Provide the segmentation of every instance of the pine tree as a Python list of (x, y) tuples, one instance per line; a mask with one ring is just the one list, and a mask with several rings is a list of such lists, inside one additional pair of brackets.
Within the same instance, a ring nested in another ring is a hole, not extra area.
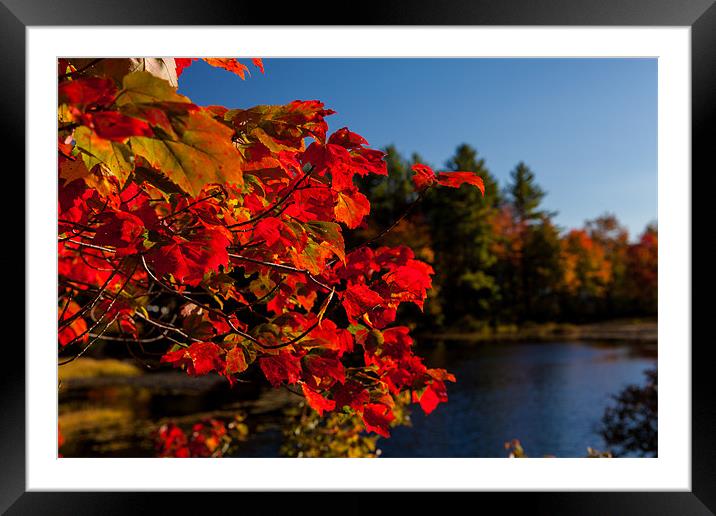
[(555, 295), (559, 281), (560, 258), (559, 233), (551, 220), (555, 213), (538, 209), (546, 193), (537, 183), (534, 172), (523, 162), (519, 162), (510, 175), (511, 182), (506, 186), (504, 204), (508, 207), (513, 219), (513, 224), (519, 234), (518, 255), (498, 264), (498, 275), (504, 295), (502, 316), (509, 314), (518, 321), (545, 319), (556, 314), (557, 309)]
[(523, 162), (519, 162), (515, 169), (511, 173), (511, 182), (507, 187), (506, 193), (509, 201), (512, 205), (516, 216), (520, 222), (528, 222), (534, 220), (540, 219), (543, 213), (537, 210), (538, 207), (546, 194), (535, 182), (535, 175), (527, 165)]
[(449, 313), (445, 313), (445, 323), (449, 325), (477, 322), (481, 324), (488, 320), (494, 308), (493, 301), (498, 294), (498, 287), (491, 270), (496, 260), (489, 249), (493, 238), (489, 215), (499, 203), (499, 190), (497, 184), (485, 166), (484, 159), (478, 157), (477, 151), (466, 143), (458, 146), (453, 157), (446, 163), (446, 168), (453, 171), (474, 171), (483, 179), (486, 191), (484, 198), (480, 192), (463, 187), (449, 199), (436, 190), (426, 197), (426, 209), (431, 230), (433, 244), (438, 262), (434, 265), (439, 274), (435, 278), (440, 288), (438, 299), (445, 307), (450, 306)]

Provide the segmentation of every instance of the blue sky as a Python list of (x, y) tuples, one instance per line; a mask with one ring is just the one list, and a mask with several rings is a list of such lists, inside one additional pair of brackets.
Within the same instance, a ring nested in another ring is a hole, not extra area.
[(252, 67), (252, 76), (244, 81), (230, 73), (196, 61), (181, 77), (179, 91), (201, 105), (216, 104), (234, 107), (286, 103), (296, 99), (319, 99), (338, 113), (328, 118), (330, 132), (345, 126), (365, 137), (375, 149), (393, 143), (405, 157), (417, 151), (427, 163), (440, 169), (461, 142), (471, 144), (486, 161), (487, 167), (503, 187), (516, 163), (523, 160), (535, 173), (539, 184), (548, 192), (543, 207), (559, 212), (555, 221), (566, 228), (582, 226), (583, 222), (608, 211), (616, 214), (634, 237), (657, 218), (657, 61), (653, 59), (265, 59), (266, 75)]

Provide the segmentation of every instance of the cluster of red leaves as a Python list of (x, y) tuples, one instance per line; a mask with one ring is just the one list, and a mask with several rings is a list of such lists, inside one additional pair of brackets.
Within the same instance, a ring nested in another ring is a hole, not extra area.
[[(295, 101), (283, 106), (257, 106), (246, 110), (196, 106), (163, 79), (141, 70), (119, 77), (88, 74), (63, 60), (59, 88), (59, 204), (60, 345), (66, 350), (76, 343), (110, 338), (140, 345), (151, 342), (165, 343), (162, 362), (185, 368), (189, 375), (220, 374), (232, 382), (254, 362), (273, 386), (296, 385), (316, 412), (350, 411), (361, 416), (367, 430), (387, 436), (395, 396), (408, 390), (427, 414), (447, 398), (445, 383), (455, 378), (442, 370), (428, 369), (414, 352), (407, 327), (390, 327), (402, 302), (422, 307), (431, 283), (432, 267), (416, 259), (408, 247), (358, 247), (347, 253), (341, 228), (358, 228), (370, 211), (370, 204), (354, 183), (355, 176), (388, 174), (382, 152), (368, 148), (365, 139), (343, 127), (329, 136), (325, 117), (333, 113), (317, 101)], [(482, 190), (482, 179), (469, 172), (434, 173), (427, 166), (416, 165), (416, 187), (475, 185)], [(175, 428), (165, 428), (167, 449), (183, 450), (191, 445)], [(242, 75), (246, 68), (234, 59), (204, 59), (208, 63)], [(188, 59), (176, 59), (177, 75), (192, 62)]]
[(483, 179), (471, 172), (441, 172), (436, 175), (434, 171), (428, 166), (421, 164), (416, 164), (411, 167), (414, 173), (413, 181), (417, 189), (420, 190), (436, 185), (458, 188), (464, 184), (470, 184), (476, 187), (481, 191), (484, 196), (485, 190)]
[(155, 436), (155, 444), (157, 455), (161, 457), (187, 458), (192, 457), (204, 458), (209, 457), (220, 457), (224, 454), (222, 444), (226, 441), (227, 431), (226, 425), (220, 420), (211, 419), (194, 424), (188, 434), (180, 427), (173, 423), (162, 425)]

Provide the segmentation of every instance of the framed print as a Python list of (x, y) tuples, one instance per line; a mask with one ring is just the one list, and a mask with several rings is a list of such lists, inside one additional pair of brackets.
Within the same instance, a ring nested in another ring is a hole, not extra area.
[[(293, 13), (221, 2), (211, 5), (153, 2), (150, 6), (32, 3), (2, 1), (4, 137), (26, 173), (7, 174), (25, 194), (25, 350), (7, 345), (2, 428), (2, 506), (9, 514), (125, 512), (154, 490), (164, 510), (183, 501), (175, 492), (194, 491), (198, 501), (219, 491), (492, 491), (544, 513), (712, 513), (715, 507), (712, 384), (706, 347), (693, 341), (692, 272), (693, 199), (694, 170), (705, 168), (708, 124), (713, 112), (716, 7), (710, 1), (585, 3), (455, 2), (439, 8), (419, 2), (405, 10), (397, 2), (362, 8), (349, 27), (312, 9)], [(351, 493), (357, 507), (372, 495)], [(57, 337), (57, 356), (46, 345)]]

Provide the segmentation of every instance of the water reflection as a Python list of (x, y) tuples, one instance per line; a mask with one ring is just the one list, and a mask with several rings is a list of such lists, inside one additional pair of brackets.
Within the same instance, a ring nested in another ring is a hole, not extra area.
[(458, 382), (449, 388), (450, 401), (428, 417), (414, 410), (412, 428), (395, 428), (392, 439), (380, 442), (384, 457), (505, 457), (504, 442), (517, 437), (532, 457), (555, 455), (559, 457), (580, 457), (586, 455), (588, 446), (604, 449), (606, 445), (597, 427), (611, 396), (629, 384), (642, 382), (642, 371), (656, 363), (656, 345), (631, 345), (567, 343), (532, 344), (478, 344), (471, 346), (440, 343), (427, 357), (428, 363), (447, 368), (456, 374)]
[[(381, 439), (378, 444), (384, 457), (507, 457), (504, 442), (518, 438), (530, 456), (584, 457), (588, 448), (607, 449), (598, 425), (611, 398), (628, 385), (644, 383), (643, 371), (656, 365), (656, 345), (562, 342), (556, 343), (493, 343), (435, 342), (423, 345), (421, 353), (431, 367), (443, 367), (456, 374), (457, 382), (448, 386), (450, 400), (426, 418), (418, 408), (412, 411), (412, 426), (395, 428), (391, 439)], [(230, 416), (240, 410), (248, 413), (249, 439), (236, 450), (236, 456), (255, 457), (278, 456), (283, 439), (284, 409), (297, 402), (296, 397), (282, 390), (258, 391), (255, 383), (241, 384), (233, 389), (220, 379), (206, 377), (190, 378), (176, 370), (122, 379), (98, 379), (66, 385), (60, 391), (60, 420), (67, 443), (63, 449), (64, 456), (154, 456), (150, 433), (169, 418), (176, 422), (197, 420), (203, 417)]]

